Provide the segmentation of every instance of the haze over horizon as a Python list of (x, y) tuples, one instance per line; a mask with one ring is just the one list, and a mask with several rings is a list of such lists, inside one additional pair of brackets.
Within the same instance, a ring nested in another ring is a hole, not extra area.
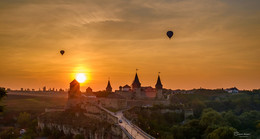
[[(201, 0), (164, 0), (160, 1), (154, 0), (125, 1), (121, 0), (108, 1), (104, 0), (93, 1), (89, 0), (59, 0), (55, 1), (49, 0), (42, 1), (26, 0), (14, 0), (10, 1), (0, 1), (0, 78), (0, 86), (14, 89), (27, 88), (41, 88), (45, 86), (53, 88), (68, 88), (76, 73), (86, 73), (88, 79), (86, 83), (82, 84), (82, 91), (89, 86), (95, 90), (104, 90), (107, 84), (108, 78), (110, 78), (113, 90), (126, 84), (131, 85), (137, 67), (140, 81), (143, 86), (154, 86), (159, 72), (161, 72), (162, 83), (165, 88), (178, 89), (209, 88), (219, 88), (236, 87), (240, 89), (255, 89), (260, 88), (260, 17), (259, 0), (244, 1), (244, 0), (213, 1)], [(169, 29), (175, 32), (173, 39), (169, 40), (165, 34)], [(62, 57), (59, 53), (60, 49), (66, 51)]]

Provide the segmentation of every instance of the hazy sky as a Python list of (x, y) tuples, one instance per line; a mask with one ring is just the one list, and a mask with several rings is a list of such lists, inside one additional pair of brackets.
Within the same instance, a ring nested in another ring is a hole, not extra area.
[[(14, 89), (25, 88), (42, 88), (43, 86), (61, 88), (67, 88), (75, 73), (84, 72), (88, 75), (89, 81), (82, 85), (82, 90), (89, 86), (96, 90), (105, 89), (109, 76), (114, 91), (120, 85), (131, 84), (134, 78), (135, 69), (138, 68), (139, 79), (144, 86), (154, 86), (160, 70), (162, 82), (165, 88), (179, 89), (189, 89), (202, 87), (207, 88), (223, 88), (236, 86), (240, 89), (260, 88), (260, 0), (254, 0), (94, 0), (0, 0), (0, 86), (9, 87)], [(166, 36), (167, 30), (173, 30), (175, 34), (173, 39), (169, 40)], [(61, 48), (66, 51), (63, 57), (59, 53)]]

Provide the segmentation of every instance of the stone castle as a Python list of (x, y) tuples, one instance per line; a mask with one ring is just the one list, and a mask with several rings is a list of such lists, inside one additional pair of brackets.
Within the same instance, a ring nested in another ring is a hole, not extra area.
[[(107, 108), (119, 109), (123, 109), (135, 106), (151, 106), (157, 104), (169, 105), (169, 101), (165, 99), (164, 95), (163, 94), (163, 86), (161, 82), (160, 75), (158, 75), (157, 81), (154, 88), (150, 86), (145, 87), (141, 86), (141, 84), (139, 80), (138, 74), (136, 72), (134, 80), (131, 87), (129, 85), (121, 86), (120, 85), (119, 90), (115, 90), (115, 92), (112, 92), (112, 87), (109, 79), (105, 92), (109, 94), (105, 97), (96, 97), (92, 91), (92, 90), (89, 86), (86, 90), (86, 92), (81, 92), (80, 89), (80, 83), (79, 83), (75, 80), (73, 80), (70, 84), (70, 88), (68, 92), (68, 101), (66, 107), (66, 109), (68, 109), (75, 106), (85, 102), (90, 102), (94, 103), (99, 104)], [(100, 92), (96, 92), (96, 94), (98, 93)]]
[[(115, 90), (115, 93), (120, 95), (121, 96), (126, 99), (138, 100), (143, 99), (153, 99), (162, 100), (164, 99), (163, 92), (163, 86), (161, 82), (160, 75), (158, 75), (157, 84), (156, 82), (155, 88), (151, 87), (152, 86), (147, 86), (145, 87), (141, 86), (141, 84), (139, 80), (138, 74), (136, 72), (134, 80), (131, 87), (129, 85), (121, 86), (120, 85), (119, 90)], [(109, 80), (108, 82), (107, 88), (106, 90), (107, 92), (111, 92), (112, 90), (111, 85)]]

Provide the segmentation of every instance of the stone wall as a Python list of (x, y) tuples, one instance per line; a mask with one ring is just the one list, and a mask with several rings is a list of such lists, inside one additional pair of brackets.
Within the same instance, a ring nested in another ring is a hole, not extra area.
[(98, 102), (103, 106), (107, 108), (113, 108), (118, 110), (119, 109), (123, 109), (127, 108), (127, 103), (126, 99), (119, 99), (111, 98), (113, 99), (109, 98), (98, 98)]
[(70, 112), (67, 115), (68, 111), (62, 112), (47, 112), (43, 114), (38, 117), (38, 125), (39, 129), (43, 130), (45, 128), (52, 130), (56, 129), (57, 130), (64, 133), (66, 135), (71, 135), (69, 134), (75, 135), (80, 134), (85, 136), (85, 138), (90, 139), (101, 139), (101, 138), (105, 139), (112, 138), (119, 139), (123, 138), (125, 133), (120, 129), (116, 123), (117, 123), (117, 118), (106, 112), (102, 110), (98, 111), (95, 111), (98, 113), (89, 113), (85, 111), (79, 112)]
[(70, 125), (67, 125), (52, 123), (39, 122), (41, 121), (38, 122), (38, 127), (42, 130), (45, 128), (47, 128), (51, 130), (57, 130), (64, 133), (66, 135), (76, 135), (81, 134), (79, 135), (84, 135), (85, 139), (109, 139), (111, 138), (116, 139), (120, 139), (124, 138), (125, 135), (122, 134), (124, 134), (118, 126), (113, 125), (109, 128), (111, 129), (107, 129), (100, 127), (96, 127), (98, 128), (94, 130), (86, 128), (87, 127), (74, 127)]
[(139, 106), (144, 106), (151, 105), (149, 106), (158, 105), (169, 105), (170, 103), (169, 101), (161, 100), (163, 101), (157, 100), (150, 100), (146, 99), (148, 100), (127, 100), (127, 105), (128, 107)]

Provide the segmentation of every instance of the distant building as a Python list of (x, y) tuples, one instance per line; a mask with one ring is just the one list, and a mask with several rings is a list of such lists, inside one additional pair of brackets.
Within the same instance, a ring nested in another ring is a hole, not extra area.
[(112, 88), (110, 82), (110, 80), (108, 80), (108, 83), (106, 88), (106, 92), (112, 92)]
[(127, 91), (131, 91), (131, 87), (128, 85), (126, 85), (122, 87), (122, 91), (129, 92)]
[(24, 91), (23, 87), (22, 89), (21, 87), (21, 91)]
[(43, 92), (46, 92), (46, 86), (43, 87)]
[(239, 93), (239, 90), (235, 87), (231, 88), (229, 88), (225, 89), (226, 92), (231, 93)]
[(86, 90), (86, 93), (92, 93), (92, 88), (88, 87)]

